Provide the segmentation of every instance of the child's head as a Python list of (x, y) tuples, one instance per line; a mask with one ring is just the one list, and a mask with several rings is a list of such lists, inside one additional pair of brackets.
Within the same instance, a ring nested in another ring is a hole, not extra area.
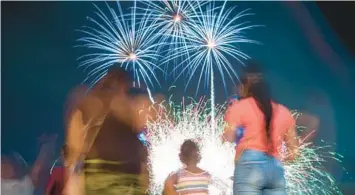
[(201, 158), (199, 152), (199, 148), (197, 144), (197, 143), (192, 140), (188, 139), (190, 140), (185, 140), (181, 147), (180, 152), (180, 159), (182, 163), (187, 164), (198, 164)]

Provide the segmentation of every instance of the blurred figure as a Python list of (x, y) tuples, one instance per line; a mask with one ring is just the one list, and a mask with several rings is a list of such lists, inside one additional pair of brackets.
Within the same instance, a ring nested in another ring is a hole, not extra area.
[(45, 170), (46, 163), (49, 162), (53, 154), (52, 151), (54, 150), (55, 144), (57, 137), (56, 135), (52, 136), (43, 135), (39, 140), (41, 145), (40, 151), (34, 164), (32, 168), (28, 171), (21, 164), (22, 159), (20, 159), (21, 157), (17, 155), (13, 156), (2, 156), (1, 161), (1, 194), (8, 195), (33, 195), (35, 188), (39, 185), (41, 180), (41, 176)]
[(191, 140), (186, 140), (182, 145), (180, 151), (180, 158), (181, 162), (185, 165), (184, 167), (168, 177), (165, 183), (164, 190), (164, 195), (175, 195), (179, 194), (190, 195), (197, 194), (201, 195), (208, 194), (209, 185), (211, 182), (211, 177), (209, 173), (202, 169), (197, 166), (200, 161), (201, 157), (200, 156), (200, 152), (197, 143)]
[(233, 194), (238, 195), (257, 195), (265, 194), (286, 195), (286, 183), (279, 149), (285, 139), (288, 150), (288, 160), (292, 160), (298, 155), (298, 142), (294, 119), (290, 111), (284, 106), (273, 101), (267, 84), (258, 66), (255, 62), (250, 62), (247, 67), (239, 87), (241, 100), (235, 102), (226, 110), (225, 119), (227, 126), (223, 135), (223, 140), (235, 143), (238, 127), (244, 127), (244, 132), (243, 136), (239, 141), (236, 147), (236, 160), (234, 178)]
[(77, 108), (77, 107), (79, 104), (85, 97), (86, 92), (88, 92), (88, 87), (82, 84), (81, 85), (74, 87), (76, 88), (71, 89), (67, 98), (67, 103), (66, 101), (65, 106), (64, 115), (65, 113), (64, 120), (65, 118), (64, 122), (66, 126), (67, 124), (68, 126), (70, 117)]
[[(138, 134), (145, 126), (148, 119), (154, 119), (154, 112), (150, 110), (151, 102), (148, 96), (141, 93), (132, 92), (132, 87), (133, 81), (129, 74), (120, 68), (113, 68), (108, 71), (107, 75), (102, 78), (78, 104), (70, 115), (67, 134), (68, 154), (67, 162), (70, 170), (69, 176), (65, 190), (65, 194), (79, 195), (84, 193), (89, 195), (100, 194), (144, 194), (148, 187), (147, 154), (146, 149), (138, 139)], [(85, 177), (82, 175), (85, 171)]]
[(45, 195), (62, 195), (62, 192), (64, 188), (65, 181), (65, 177), (64, 177), (66, 170), (65, 170), (67, 166), (65, 160), (67, 156), (67, 150), (68, 150), (66, 145), (64, 145), (61, 150), (61, 159), (63, 163), (63, 165), (61, 166), (57, 166), (53, 168), (47, 184), (46, 187)]
[(298, 126), (302, 127), (303, 128), (299, 128), (300, 130), (298, 133), (302, 139), (303, 142), (310, 142), (314, 140), (314, 138), (318, 132), (319, 124), (320, 122), (318, 117), (309, 113), (305, 112), (306, 113), (299, 113), (301, 114), (297, 117), (296, 122)]
[(321, 140), (331, 144), (335, 143), (336, 139), (335, 127), (335, 123), (333, 107), (329, 97), (326, 93), (319, 89), (315, 89), (308, 93), (308, 97), (306, 101), (306, 105), (301, 110), (302, 114), (297, 119), (297, 124), (305, 127), (305, 129), (302, 133), (303, 137), (307, 137), (307, 141), (312, 141), (318, 145), (323, 144)]
[[(308, 93), (308, 97), (306, 101), (306, 105), (300, 111), (302, 112), (301, 116), (297, 118), (297, 124), (305, 127), (302, 133), (302, 137), (308, 142), (313, 142), (315, 146), (330, 145), (334, 146), (327, 148), (328, 152), (334, 152), (336, 148), (335, 144), (337, 140), (336, 125), (336, 121), (335, 117), (334, 108), (330, 99), (329, 95), (324, 91), (320, 89), (314, 89)], [(341, 164), (334, 160), (330, 159), (322, 163), (325, 167), (327, 171), (331, 173), (338, 181), (344, 172)]]

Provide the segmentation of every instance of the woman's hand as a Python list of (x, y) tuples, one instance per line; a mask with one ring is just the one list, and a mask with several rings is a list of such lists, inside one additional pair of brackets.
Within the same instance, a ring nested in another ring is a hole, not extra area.
[(222, 141), (225, 142), (235, 142), (236, 140), (236, 134), (235, 130), (229, 127), (226, 127), (224, 132), (222, 136)]

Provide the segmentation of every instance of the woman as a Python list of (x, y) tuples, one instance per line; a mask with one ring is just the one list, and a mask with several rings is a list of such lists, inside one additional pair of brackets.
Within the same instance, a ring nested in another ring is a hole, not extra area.
[(282, 105), (275, 103), (271, 98), (270, 92), (264, 78), (255, 62), (251, 62), (247, 67), (239, 87), (240, 95), (242, 99), (233, 103), (227, 110), (225, 116), (225, 120), (227, 124), (223, 137), (224, 141), (234, 142), (236, 138), (236, 129), (243, 127), (244, 131), (243, 137), (239, 141), (236, 149), (233, 193), (240, 195), (256, 195), (260, 194), (281, 195), (286, 194), (285, 187), (285, 179), (279, 150), (284, 140), (288, 149), (288, 160), (294, 159), (297, 155), (298, 142), (295, 127), (295, 122), (289, 110)]
[[(67, 135), (68, 152), (68, 157), (67, 161), (71, 170), (65, 191), (66, 194), (80, 195), (84, 193), (89, 195), (102, 194), (143, 194), (147, 188), (148, 174), (146, 167), (146, 160), (147, 154), (144, 147), (137, 137), (140, 129), (143, 129), (149, 114), (147, 110), (140, 111), (144, 108), (149, 107), (150, 103), (148, 96), (140, 95), (131, 96), (129, 92), (132, 88), (132, 80), (129, 74), (119, 68), (112, 68), (91, 90), (85, 98), (82, 98), (70, 116)], [(85, 175), (83, 176), (81, 166), (82, 161)]]

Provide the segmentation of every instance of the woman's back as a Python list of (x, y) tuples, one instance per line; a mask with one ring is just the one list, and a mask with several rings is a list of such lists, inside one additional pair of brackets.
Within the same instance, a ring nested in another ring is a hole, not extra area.
[(243, 150), (250, 149), (266, 152), (277, 158), (281, 158), (278, 150), (281, 146), (285, 136), (288, 130), (295, 126), (295, 122), (290, 111), (284, 106), (273, 102), (272, 105), (272, 118), (271, 122), (270, 129), (271, 140), (269, 142), (267, 135), (265, 127), (265, 121), (263, 113), (259, 108), (255, 99), (250, 97), (234, 103), (228, 109), (226, 113), (225, 120), (231, 125), (238, 127), (242, 126), (244, 129), (244, 134), (238, 144), (236, 148), (236, 156), (239, 156)]

